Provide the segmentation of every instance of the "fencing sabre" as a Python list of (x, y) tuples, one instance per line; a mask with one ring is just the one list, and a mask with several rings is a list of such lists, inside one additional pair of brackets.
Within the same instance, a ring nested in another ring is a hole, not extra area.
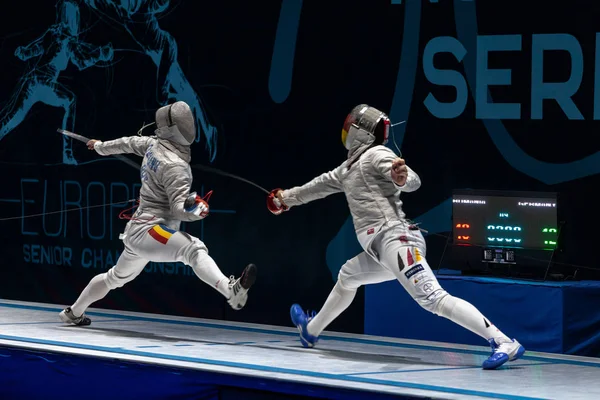
[(397, 143), (396, 144), (395, 136), (396, 136), (394, 131), (393, 128), (395, 126), (403, 124), (407, 122), (406, 120), (393, 124), (391, 124), (392, 130), (392, 136), (393, 142), (398, 152), (399, 157), (402, 157), (402, 153)]
[(270, 191), (253, 182), (233, 174), (228, 173), (215, 168), (210, 167), (202, 165), (192, 165), (192, 168), (195, 169), (228, 177), (244, 182), (253, 186), (267, 194), (270, 194)]
[[(66, 130), (61, 129), (57, 129), (58, 132), (64, 135), (72, 138), (78, 140), (87, 144), (91, 139), (90, 139), (86, 137)], [(126, 157), (119, 155), (114, 155), (112, 156), (139, 170), (141, 168), (138, 164), (131, 160)]]
[[(220, 175), (232, 178), (251, 185), (262, 191), (267, 194), (271, 193), (268, 190), (253, 182), (233, 174), (222, 171), (218, 169), (202, 165), (192, 165), (191, 167), (198, 170)], [(62, 129), (57, 129), (58, 132), (64, 135), (80, 141), (86, 143), (90, 141), (91, 139), (81, 135)], [(112, 155), (116, 158), (139, 170), (141, 166), (136, 163), (128, 158), (120, 155)]]

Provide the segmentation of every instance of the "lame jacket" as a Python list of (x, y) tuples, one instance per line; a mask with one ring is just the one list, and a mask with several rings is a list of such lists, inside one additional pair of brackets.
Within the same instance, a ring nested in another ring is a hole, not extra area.
[(408, 167), (408, 178), (404, 186), (399, 186), (393, 182), (391, 175), (392, 162), (397, 158), (394, 152), (382, 145), (373, 146), (373, 137), (363, 131), (363, 135), (358, 135), (351, 147), (346, 161), (336, 168), (317, 177), (304, 185), (283, 191), (283, 201), (290, 207), (308, 203), (335, 193), (343, 192), (345, 194), (357, 234), (361, 234), (370, 229), (377, 231), (383, 226), (396, 222), (402, 222), (405, 218), (400, 197), (401, 192), (412, 192), (417, 190), (421, 184), (420, 178), (412, 169)]
[(143, 157), (140, 173), (141, 181), (139, 212), (150, 214), (167, 220), (186, 221), (195, 221), (201, 218), (184, 210), (184, 202), (190, 193), (193, 178), (189, 162), (191, 158), (189, 146), (183, 146), (154, 137), (132, 136), (104, 142), (97, 142), (94, 148), (98, 154), (102, 155), (125, 154), (123, 153), (133, 154)]

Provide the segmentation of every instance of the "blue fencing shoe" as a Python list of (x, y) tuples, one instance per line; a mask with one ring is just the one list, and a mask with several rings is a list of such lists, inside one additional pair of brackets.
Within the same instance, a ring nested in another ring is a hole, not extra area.
[(312, 348), (318, 342), (318, 337), (313, 336), (308, 333), (307, 326), (310, 321), (315, 315), (314, 311), (311, 316), (304, 312), (302, 308), (297, 304), (293, 304), (290, 309), (290, 313), (293, 324), (297, 327), (300, 333), (300, 340), (303, 346), (307, 348)]
[(518, 341), (514, 339), (510, 342), (501, 343), (499, 346), (494, 339), (489, 339), (490, 345), (492, 349), (492, 353), (488, 359), (484, 361), (482, 365), (483, 369), (489, 370), (496, 369), (508, 361), (514, 361), (520, 358), (525, 352), (524, 348)]

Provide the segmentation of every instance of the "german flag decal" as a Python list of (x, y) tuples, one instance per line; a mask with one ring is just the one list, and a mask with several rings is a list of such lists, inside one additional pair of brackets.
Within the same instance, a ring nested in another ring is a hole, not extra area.
[(154, 239), (163, 244), (166, 244), (170, 238), (176, 231), (166, 227), (167, 226), (161, 225), (155, 225), (155, 226), (148, 231), (148, 232)]

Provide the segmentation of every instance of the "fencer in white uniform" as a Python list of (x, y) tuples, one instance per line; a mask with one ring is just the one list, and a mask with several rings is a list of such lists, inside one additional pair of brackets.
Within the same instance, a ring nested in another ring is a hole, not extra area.
[(103, 298), (113, 289), (119, 288), (139, 275), (149, 262), (181, 262), (191, 267), (197, 276), (224, 296), (233, 309), (239, 310), (246, 304), (249, 290), (255, 281), (257, 270), (255, 264), (249, 264), (238, 279), (226, 278), (209, 254), (206, 245), (197, 238), (179, 230), (181, 221), (199, 221), (209, 214), (209, 204), (191, 191), (192, 179), (190, 146), (194, 140), (196, 131), (193, 113), (185, 102), (180, 101), (158, 109), (155, 116), (156, 136), (149, 137), (141, 136), (125, 137), (105, 142), (94, 140), (88, 141), (88, 148), (104, 156), (127, 153), (143, 157), (141, 169), (141, 185), (138, 209), (127, 224), (122, 238), (125, 247), (115, 266), (93, 278), (73, 305), (63, 310), (59, 315), (63, 322), (78, 325), (89, 325), (91, 321), (84, 311), (93, 303)]
[(484, 369), (495, 369), (506, 362), (520, 358), (525, 350), (516, 340), (512, 340), (498, 329), (471, 304), (446, 292), (440, 285), (426, 260), (426, 243), (418, 227), (406, 218), (402, 209), (401, 192), (415, 192), (421, 185), (420, 177), (389, 149), (384, 146), (388, 138), (390, 123), (388, 116), (375, 108), (363, 104), (354, 108), (345, 120), (341, 140), (348, 151), (348, 159), (335, 169), (319, 176), (304, 185), (287, 190), (276, 189), (268, 196), (267, 205), (270, 211), (277, 215), (294, 207), (340, 192), (345, 193), (358, 239), (364, 251), (344, 264), (339, 273), (337, 282), (321, 310), (314, 316), (309, 315), (296, 303), (290, 309), (293, 324), (299, 329), (301, 342), (306, 347), (314, 347), (322, 331), (351, 304), (359, 286), (397, 279), (414, 300), (426, 310), (449, 319), (487, 340), (492, 348), (492, 354), (483, 364)]

